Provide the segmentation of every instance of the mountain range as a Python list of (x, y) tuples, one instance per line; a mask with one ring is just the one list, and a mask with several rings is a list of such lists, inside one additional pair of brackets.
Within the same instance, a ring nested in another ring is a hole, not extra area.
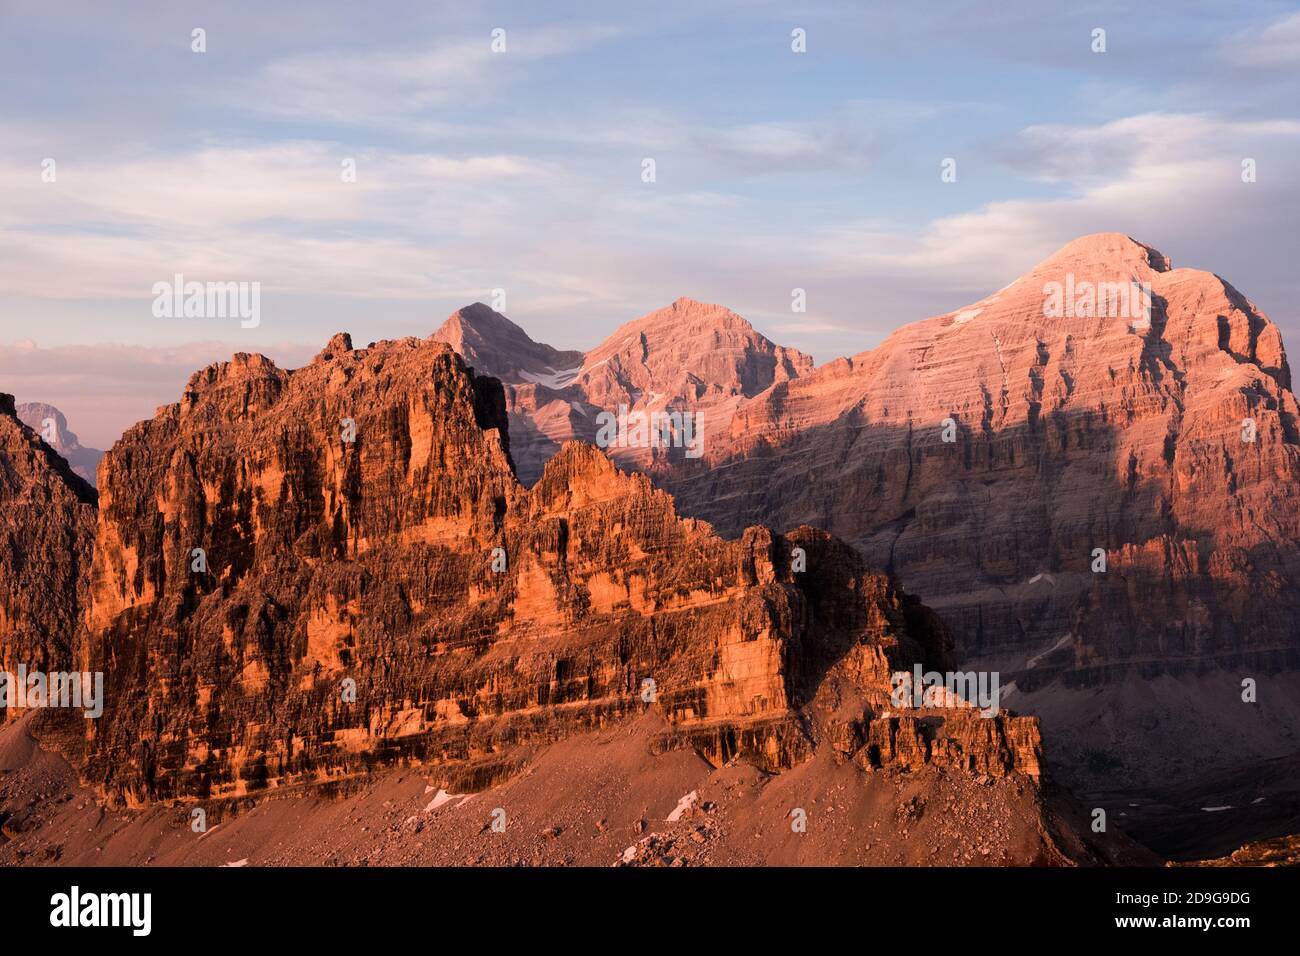
[[(705, 450), (700, 458), (612, 450), (619, 463), (646, 471), (684, 513), (705, 519), (726, 536), (760, 520), (778, 529), (809, 523), (838, 535), (935, 609), (953, 633), (960, 661), (1001, 671), (1016, 704), (1042, 716), (1070, 779), (1083, 789), (1104, 789), (1116, 777), (1147, 786), (1300, 751), (1300, 719), (1284, 701), (1295, 698), (1300, 648), (1300, 528), (1297, 407), (1280, 331), (1247, 297), (1212, 272), (1172, 267), (1166, 255), (1113, 232), (1077, 239), (1004, 288), (957, 310), (901, 327), (875, 349), (814, 368), (808, 357), (773, 344), (732, 312), (684, 299), (623, 327), (553, 380), (543, 365), (512, 373), (490, 348), (465, 356), (507, 383), (512, 419), (523, 433), (594, 439), (588, 421), (621, 402), (636, 408), (689, 407), (705, 412)], [(480, 305), (457, 313), (437, 335), (465, 325), (490, 314)], [(1241, 700), (1246, 679), (1259, 689), (1253, 704)], [(1052, 300), (1057, 289), (1076, 292), (1068, 307)], [(520, 456), (546, 454), (547, 444), (532, 442)]]
[[(127, 431), (98, 464), (98, 494), (1, 401), (6, 536), (0, 543), (0, 661), (104, 673), (105, 711), (96, 721), (48, 710), (11, 718), (0, 733), (8, 860), (93, 859), (83, 808), (103, 804), (135, 814), (89, 828), (118, 848), (104, 862), (194, 861), (258, 846), (249, 807), (299, 828), (338, 813), (340, 799), (390, 835), (370, 851), (344, 837), (292, 842), (261, 861), (738, 863), (1126, 863), (1155, 859), (1115, 830), (1128, 830), (1164, 856), (1225, 856), (1243, 843), (1300, 832), (1300, 711), (1297, 694), (1297, 407), (1278, 329), (1234, 287), (1117, 233), (1078, 239), (1005, 288), (969, 306), (900, 328), (875, 349), (823, 365), (768, 340), (733, 311), (687, 299), (623, 325), (589, 353), (552, 349), (481, 303), (459, 310), (430, 337), (354, 346), (342, 332), (300, 370), (245, 353), (194, 373), (177, 402)], [(912, 669), (1000, 674), (1003, 710), (988, 716), (953, 694), (903, 708), (891, 692)], [(701, 445), (608, 444), (599, 423), (636, 412), (700, 416)], [(199, 808), (226, 822), (209, 843), (178, 834), (170, 807)], [(69, 799), (21, 811), (22, 798), (51, 789)], [(384, 815), (357, 805), (358, 794), (383, 795)], [(1206, 805), (1222, 811), (1210, 833), (1197, 820)], [(1098, 808), (1115, 824), (1097, 832)]]

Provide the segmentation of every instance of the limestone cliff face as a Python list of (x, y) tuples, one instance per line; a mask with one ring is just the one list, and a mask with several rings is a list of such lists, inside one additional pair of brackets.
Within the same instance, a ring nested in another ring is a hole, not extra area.
[[(779, 529), (810, 522), (852, 541), (875, 566), (892, 570), (951, 626), (962, 658), (998, 659), (1024, 689), (1059, 676), (1092, 683), (1133, 667), (1146, 674), (1240, 664), (1276, 670), (1300, 661), (1300, 548), (1300, 431), (1289, 368), (1277, 328), (1238, 291), (1210, 272), (1171, 268), (1165, 256), (1119, 233), (1077, 239), (1013, 284), (966, 308), (905, 326), (877, 348), (775, 386), (738, 408), (728, 433), (711, 436), (705, 461), (685, 464), (663, 480), (684, 513), (705, 517), (727, 534), (759, 519)], [(1149, 318), (1140, 307), (1142, 283), (1150, 285)]]
[[(15, 673), (21, 664), (31, 671), (65, 670), (71, 666), (78, 638), (78, 615), (86, 590), (95, 519), (95, 492), (34, 432), (17, 419), (13, 396), (0, 393), (0, 671)], [(0, 720), (8, 715), (0, 709)]]
[[(534, 487), (526, 490), (514, 476), (501, 383), (474, 375), (445, 343), (409, 339), (358, 350), (338, 335), (309, 367), (286, 372), (260, 356), (241, 355), (193, 375), (181, 401), (128, 432), (104, 459), (85, 667), (106, 672), (107, 712), (88, 729), (86, 774), (109, 793), (130, 800), (239, 795), (269, 787), (336, 779), (384, 761), (409, 760), (435, 766), (461, 786), (483, 785), (508, 773), (527, 750), (653, 706), (669, 720), (675, 736), (720, 762), (739, 752), (774, 770), (806, 757), (817, 737), (799, 717), (831, 674), (854, 689), (859, 723), (884, 711), (890, 668), (944, 662), (948, 638), (936, 619), (840, 542), (808, 528), (780, 536), (758, 527), (724, 541), (706, 523), (677, 517), (671, 498), (643, 477), (623, 474), (596, 448), (572, 442), (550, 461)], [(1035, 775), (1038, 725), (1031, 718), (985, 720), (994, 738), (978, 740), (952, 711), (933, 716), (909, 761), (990, 764)], [(997, 743), (1009, 734), (1034, 738), (1020, 752)]]

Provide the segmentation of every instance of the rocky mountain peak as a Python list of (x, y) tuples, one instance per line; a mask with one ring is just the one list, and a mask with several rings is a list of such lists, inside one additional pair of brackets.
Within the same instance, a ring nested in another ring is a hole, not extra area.
[(1169, 258), (1157, 250), (1125, 234), (1116, 232), (1104, 232), (1083, 236), (1069, 242), (1031, 270), (1030, 276), (1042, 272), (1094, 267), (1112, 271), (1126, 267), (1159, 272), (1168, 272), (1172, 268)]
[(10, 409), (20, 420), (43, 438), (61, 456), (65, 459), (76, 475), (91, 485), (95, 487), (97, 466), (103, 455), (101, 450), (82, 446), (76, 433), (69, 429), (65, 414), (53, 405), (41, 402), (24, 402)]
[[(963, 660), (992, 662), (1023, 692), (1063, 682), (1098, 685), (1124, 716), (1111, 731), (1063, 702), (1071, 696), (1056, 685), (1050, 695), (1051, 730), (1078, 754), (1091, 748), (1113, 754), (1130, 779), (1157, 782), (1175, 766), (1227, 764), (1242, 758), (1239, 745), (1190, 747), (1188, 727), (1224, 720), (1194, 689), (1166, 702), (1161, 719), (1140, 716), (1118, 689), (1128, 675), (1195, 671), (1232, 684), (1234, 666), (1275, 671), (1300, 648), (1291, 619), (1300, 612), (1300, 551), (1300, 415), (1279, 330), (1249, 299), (1211, 271), (1175, 267), (1156, 249), (1120, 233), (1101, 233), (1068, 243), (1015, 282), (965, 307), (901, 327), (876, 348), (802, 376), (738, 406), (728, 432), (711, 436), (707, 462), (685, 462), (654, 474), (686, 514), (699, 515), (730, 535), (761, 518), (780, 530), (806, 521), (844, 537), (930, 603), (953, 631)], [(1294, 721), (1259, 728), (1250, 736), (1257, 755), (1277, 756), (1300, 729)]]
[(338, 332), (333, 335), (325, 347), (313, 358), (313, 363), (329, 362), (337, 355), (353, 351), (353, 345), (351, 335), (346, 332)]
[(541, 383), (555, 385), (565, 371), (575, 369), (582, 364), (582, 352), (562, 351), (534, 341), (518, 325), (479, 301), (454, 312), (433, 334), (433, 340), (447, 343), (474, 368), (511, 384)]

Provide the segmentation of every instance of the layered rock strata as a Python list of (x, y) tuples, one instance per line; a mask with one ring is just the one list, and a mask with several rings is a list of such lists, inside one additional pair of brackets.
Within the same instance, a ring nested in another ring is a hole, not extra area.
[[(727, 541), (702, 522), (677, 517), (671, 498), (642, 476), (623, 474), (595, 447), (568, 443), (528, 490), (513, 475), (503, 386), (473, 373), (444, 343), (409, 339), (357, 349), (341, 334), (307, 367), (289, 372), (254, 354), (195, 373), (179, 402), (130, 430), (104, 459), (84, 667), (108, 674), (107, 711), (89, 726), (85, 773), (106, 792), (127, 802), (248, 795), (264, 789), (340, 779), (384, 762), (409, 761), (435, 768), (459, 786), (481, 787), (510, 773), (528, 750), (654, 707), (673, 727), (662, 746), (688, 743), (719, 764), (739, 754), (772, 771), (791, 767), (817, 744), (801, 712), (831, 672), (851, 682), (867, 715), (885, 711), (891, 669), (946, 661), (947, 637), (938, 620), (844, 545), (811, 528), (778, 535), (756, 526)], [(1036, 721), (949, 712), (928, 718), (914, 750), (897, 759), (866, 739), (878, 762), (1037, 774)]]

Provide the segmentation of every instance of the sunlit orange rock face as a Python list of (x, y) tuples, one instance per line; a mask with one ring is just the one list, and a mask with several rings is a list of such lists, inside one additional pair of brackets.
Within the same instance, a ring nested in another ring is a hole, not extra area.
[(269, 787), (336, 779), (387, 761), (418, 761), (464, 786), (481, 786), (509, 774), (527, 750), (650, 708), (667, 718), (672, 744), (692, 745), (718, 764), (739, 753), (774, 771), (806, 759), (818, 738), (799, 716), (831, 678), (837, 683), (835, 731), (865, 763), (1038, 776), (1037, 721), (947, 710), (901, 728), (886, 723), (891, 670), (946, 662), (947, 634), (932, 615), (834, 538), (805, 527), (781, 536), (755, 526), (726, 541), (700, 521), (678, 518), (671, 498), (643, 476), (622, 474), (599, 450), (576, 442), (564, 446), (529, 490), (513, 474), (502, 385), (473, 373), (444, 343), (409, 339), (358, 349), (337, 335), (309, 367), (286, 372), (260, 356), (242, 355), (194, 374), (180, 401), (129, 431), (104, 459), (84, 667), (106, 672), (106, 715), (88, 724), (86, 776), (125, 801), (239, 795)]
[[(737, 410), (730, 432), (666, 482), (684, 513), (704, 516), (726, 533), (759, 519), (779, 528), (810, 522), (855, 543), (872, 565), (893, 571), (952, 627), (961, 655), (1001, 655), (1024, 689), (1064, 673), (1073, 681), (1095, 682), (1135, 664), (1148, 673), (1218, 666), (1276, 667), (1296, 664), (1300, 594), (1300, 434), (1290, 372), (1277, 328), (1238, 291), (1210, 272), (1171, 268), (1165, 256), (1121, 234), (1100, 234), (1075, 241), (1007, 287), (965, 308), (903, 327), (877, 348), (775, 386)], [(1150, 316), (1143, 315), (1131, 284), (1150, 284)], [(1076, 291), (1073, 310), (1050, 300), (1057, 286)]]
[[(960, 309), (901, 327), (874, 349), (815, 368), (765, 339), (747, 354), (778, 356), (770, 378), (697, 365), (688, 374), (704, 383), (694, 393), (666, 385), (688, 362), (675, 343), (722, 341), (741, 319), (719, 307), (680, 303), (624, 327), (655, 327), (657, 337), (615, 334), (543, 401), (513, 392), (512, 433), (544, 434), (557, 422), (584, 422), (625, 395), (601, 388), (602, 359), (619, 347), (617, 367), (636, 384), (626, 394), (678, 395), (678, 405), (707, 411), (703, 457), (610, 452), (673, 494), (679, 513), (706, 519), (724, 536), (760, 522), (779, 531), (807, 524), (825, 529), (858, 548), (868, 566), (894, 574), (950, 627), (961, 665), (998, 670), (1012, 705), (1042, 713), (1059, 765), (1075, 771), (1101, 762), (1088, 783), (1159, 786), (1170, 779), (1295, 751), (1300, 721), (1286, 706), (1300, 671), (1300, 430), (1287, 361), (1278, 328), (1242, 294), (1212, 272), (1173, 267), (1165, 255), (1120, 233), (1078, 238), (1003, 289)], [(1254, 708), (1241, 699), (1244, 679), (1273, 681)], [(710, 374), (719, 375), (728, 399), (709, 405)], [(554, 446), (535, 440), (528, 451), (540, 463)]]
[[(71, 666), (79, 630), (78, 615), (87, 582), (95, 518), (95, 491), (71, 470), (68, 464), (17, 418), (13, 396), (0, 393), (0, 671), (15, 673), (21, 664), (29, 671), (63, 670)], [(0, 709), (0, 721), (9, 715)]]

